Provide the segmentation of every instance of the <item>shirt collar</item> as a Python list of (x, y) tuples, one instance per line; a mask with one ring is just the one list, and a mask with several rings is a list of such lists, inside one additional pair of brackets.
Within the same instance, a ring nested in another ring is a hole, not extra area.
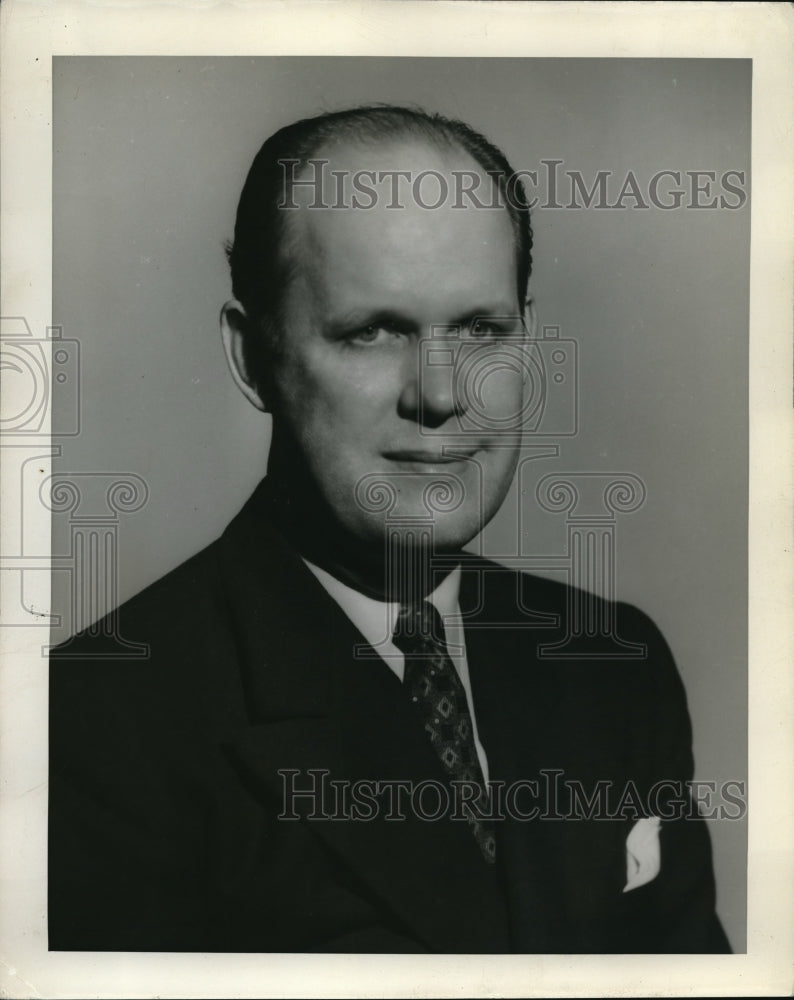
[[(369, 644), (377, 648), (391, 643), (399, 607), (399, 602), (385, 602), (361, 593), (333, 576), (325, 570), (304, 559), (306, 565), (362, 634)], [(438, 610), (443, 620), (454, 615), (459, 615), (459, 592), (462, 566), (458, 565), (443, 579), (439, 585), (427, 598)]]

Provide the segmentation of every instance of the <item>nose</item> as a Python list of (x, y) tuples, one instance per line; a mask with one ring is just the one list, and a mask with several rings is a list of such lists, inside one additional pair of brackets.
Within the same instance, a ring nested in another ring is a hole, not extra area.
[(400, 416), (432, 428), (441, 426), (451, 419), (459, 417), (464, 409), (456, 385), (455, 367), (457, 344), (450, 341), (430, 341), (426, 339), (418, 341), (416, 354), (407, 359), (399, 405)]

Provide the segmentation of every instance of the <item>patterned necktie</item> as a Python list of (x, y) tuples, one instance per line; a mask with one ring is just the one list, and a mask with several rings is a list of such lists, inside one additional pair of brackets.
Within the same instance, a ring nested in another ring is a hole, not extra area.
[[(480, 792), (475, 804), (484, 812), (488, 811), (485, 784), (474, 741), (472, 722), (463, 685), (448, 652), (440, 613), (430, 602), (424, 601), (419, 605), (401, 605), (394, 631), (394, 643), (405, 655), (404, 686), (416, 709), (423, 725), (449, 779), (478, 784)], [(495, 863), (495, 838), (490, 824), (474, 815), (467, 805), (466, 815), (474, 836), (487, 863)]]

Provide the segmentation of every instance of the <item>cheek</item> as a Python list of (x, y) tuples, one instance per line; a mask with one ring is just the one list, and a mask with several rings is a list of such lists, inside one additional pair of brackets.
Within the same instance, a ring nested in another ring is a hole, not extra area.
[(321, 350), (293, 354), (285, 358), (277, 373), (277, 383), (281, 387), (279, 411), (292, 427), (294, 436), (309, 443), (321, 441), (337, 450), (347, 444), (362, 448), (388, 412), (390, 396), (387, 380), (376, 370), (368, 369), (354, 359), (349, 362), (335, 350)]
[(471, 419), (475, 420), (479, 426), (498, 435), (500, 430), (513, 433), (521, 427), (524, 418), (525, 402), (525, 384), (521, 374), (511, 367), (501, 367), (497, 364), (492, 364), (467, 382), (464, 388), (466, 405)]
[(496, 432), (500, 429), (515, 431), (521, 424), (525, 407), (525, 390), (528, 372), (525, 354), (520, 347), (504, 344), (493, 347), (485, 346), (460, 354), (456, 376), (456, 389), (460, 403), (467, 409), (469, 419), (483, 428)]

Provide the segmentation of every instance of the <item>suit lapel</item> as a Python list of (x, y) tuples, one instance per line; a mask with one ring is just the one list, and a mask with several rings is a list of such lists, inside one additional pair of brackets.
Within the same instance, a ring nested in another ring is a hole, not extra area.
[[(542, 581), (524, 576), (525, 591), (520, 601), (516, 592), (517, 578), (512, 572), (495, 573), (473, 561), (464, 572), (461, 589), (461, 607), (465, 617), (468, 608), (475, 608), (466, 630), (467, 656), (478, 728), (489, 762), (490, 780), (504, 782), (505, 788), (533, 780), (537, 785), (518, 795), (496, 826), (498, 856), (509, 911), (513, 951), (539, 953), (556, 951), (555, 942), (564, 940), (566, 924), (560, 867), (564, 862), (558, 848), (559, 823), (551, 819), (520, 819), (536, 806), (540, 816), (553, 809), (541, 769), (555, 766), (547, 757), (565, 723), (561, 716), (565, 695), (558, 670), (538, 658), (537, 646), (555, 636), (560, 619), (549, 605)], [(528, 615), (522, 609), (524, 604), (533, 611)], [(499, 627), (488, 627), (490, 622), (500, 622)]]
[[(263, 519), (255, 497), (225, 533), (221, 547), (221, 573), (240, 644), (241, 671), (251, 723), (233, 738), (229, 748), (271, 800), (284, 801), (284, 768), (295, 772), (294, 788), (304, 788), (312, 782), (308, 769), (326, 771), (328, 780), (349, 781), (412, 782), (414, 786), (431, 778), (443, 783), (442, 770), (397, 679), (380, 658), (357, 659), (352, 651), (365, 640), (305, 566)], [(424, 820), (412, 814), (409, 794), (399, 820), (310, 819), (317, 799), (292, 799), (296, 810), (311, 829), (359, 879), (363, 881), (429, 950), (444, 952), (496, 952), (509, 950), (506, 913), (494, 873), (484, 862), (465, 822)], [(387, 784), (376, 803), (382, 818), (396, 787)], [(430, 788), (424, 803), (431, 810), (437, 799)]]

